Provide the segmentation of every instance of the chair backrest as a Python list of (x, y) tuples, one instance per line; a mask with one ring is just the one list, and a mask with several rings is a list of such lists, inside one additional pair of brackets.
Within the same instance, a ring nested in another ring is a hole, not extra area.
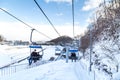
[(72, 49), (68, 51), (71, 53), (75, 53), (79, 51), (76, 49)]
[(42, 48), (42, 46), (38, 45), (30, 45), (29, 48)]

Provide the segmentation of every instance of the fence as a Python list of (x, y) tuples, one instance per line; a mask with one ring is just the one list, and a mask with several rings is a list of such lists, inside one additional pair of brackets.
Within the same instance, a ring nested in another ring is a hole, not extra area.
[(17, 72), (28, 68), (27, 65), (27, 63), (24, 64), (14, 65), (1, 68), (0, 71), (0, 76), (2, 77), (3, 76), (12, 75), (12, 74)]

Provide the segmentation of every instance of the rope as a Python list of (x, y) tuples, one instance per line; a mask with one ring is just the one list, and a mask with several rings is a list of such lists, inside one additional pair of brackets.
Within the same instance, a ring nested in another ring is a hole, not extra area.
[(36, 0), (34, 0), (34, 1), (40, 10), (46, 18), (53, 28), (60, 37), (60, 35), (59, 33), (52, 23), (48, 17), (45, 13), (37, 2)]
[(7, 11), (1, 8), (0, 9), (0, 10), (4, 11), (6, 13), (16, 19), (30, 28), (35, 29), (35, 31), (36, 31), (42, 35), (50, 39), (52, 39), (43, 33), (41, 32), (40, 32), (34, 28), (23, 21), (13, 15)]

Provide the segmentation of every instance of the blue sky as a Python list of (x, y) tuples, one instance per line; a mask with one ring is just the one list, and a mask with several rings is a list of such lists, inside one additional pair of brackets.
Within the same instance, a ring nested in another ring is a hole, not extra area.
[[(39, 31), (51, 37), (52, 38), (58, 37), (58, 36), (49, 23), (45, 17), (41, 12), (35, 3), (34, 0), (0, 0), (0, 8), (2, 8), (6, 10), (18, 18), (22, 20), (33, 27), (39, 29)], [(72, 37), (72, 16), (71, 0), (36, 0), (41, 7), (44, 11), (48, 17), (54, 25), (55, 27), (61, 35), (67, 35)], [(18, 21), (12, 17), (2, 11), (0, 11), (0, 27), (1, 29), (0, 34), (4, 36), (5, 36), (5, 38), (12, 40), (16, 39), (20, 39), (27, 40), (29, 39), (30, 29), (23, 24)], [(94, 10), (102, 0), (74, 0), (74, 4), (75, 22), (75, 35), (79, 35), (79, 34), (83, 33), (86, 28), (88, 24), (88, 21), (91, 15)], [(43, 36), (36, 33), (36, 34), (33, 35), (39, 36), (42, 38), (39, 38), (41, 40), (48, 39)], [(21, 33), (21, 32), (25, 34), (24, 35), (22, 34)], [(36, 38), (37, 40), (37, 37), (35, 37)]]

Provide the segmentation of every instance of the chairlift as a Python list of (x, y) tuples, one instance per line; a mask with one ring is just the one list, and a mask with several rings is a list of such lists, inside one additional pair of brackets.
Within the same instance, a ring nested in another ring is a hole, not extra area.
[(43, 50), (41, 49), (43, 49), (41, 45), (31, 45), (29, 46), (30, 50), (30, 55), (34, 50), (38, 50), (36, 51), (38, 52), (42, 51), (42, 56), (43, 54)]
[[(33, 31), (36, 29), (31, 29), (31, 33), (30, 38), (31, 45), (29, 46), (30, 50), (30, 54), (33, 50), (31, 49), (37, 49), (35, 50), (39, 49), (42, 49), (42, 46), (38, 44), (37, 43), (32, 41), (32, 37)], [(42, 52), (43, 54), (43, 51)]]
[[(57, 47), (55, 50), (56, 53), (54, 54), (65, 58), (66, 58), (67, 55), (65, 54), (67, 54), (66, 49), (65, 47), (61, 50), (60, 51)], [(76, 57), (77, 60), (79, 57), (79, 52), (77, 48), (69, 48), (68, 53), (68, 58), (71, 59), (71, 54), (74, 53), (75, 53)], [(59, 58), (60, 58), (60, 57), (59, 56)]]
[(71, 59), (73, 53), (74, 54), (75, 54), (77, 60), (79, 56), (79, 52), (77, 48), (72, 48), (70, 49), (69, 50), (69, 59)]
[(58, 47), (55, 47), (55, 55), (60, 55), (61, 51)]
[[(33, 64), (32, 63), (32, 61), (36, 62), (38, 60), (42, 59), (43, 54), (44, 54), (42, 46), (38, 44), (35, 43), (37, 42), (33, 42), (32, 39), (32, 34), (35, 29), (32, 29), (31, 33), (30, 38), (31, 45), (29, 46), (30, 50), (30, 56), (28, 60), (29, 60), (29, 65)], [(34, 51), (35, 50), (36, 55), (33, 56), (32, 54)], [(42, 50), (42, 54), (38, 54), (41, 52)]]

